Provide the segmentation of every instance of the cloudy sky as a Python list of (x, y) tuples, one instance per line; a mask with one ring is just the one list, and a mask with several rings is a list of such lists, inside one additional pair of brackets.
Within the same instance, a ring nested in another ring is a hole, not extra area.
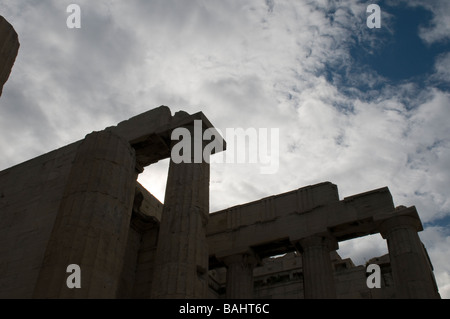
[[(395, 205), (416, 206), (425, 228), (420, 235), (429, 252), (442, 297), (450, 298), (450, 4), (447, 0), (338, 1), (274, 0), (70, 0), (1, 0), (0, 12), (17, 30), (21, 45), (18, 58), (0, 101), (0, 170), (4, 169), (80, 139), (90, 132), (104, 128), (161, 105), (168, 105), (173, 112), (184, 110), (190, 113), (202, 111), (222, 133), (228, 128), (279, 129), (279, 168), (272, 174), (261, 174), (261, 164), (213, 164), (211, 174), (211, 212), (324, 181), (331, 181), (338, 186), (341, 198), (386, 186), (391, 190)], [(378, 234), (370, 237), (340, 243), (339, 253), (359, 264), (387, 252), (386, 244)], [(139, 180), (163, 202), (168, 160), (147, 168)], [(381, 7), (381, 28), (369, 29), (366, 24), (367, 6), (375, 2)], [(71, 2), (81, 7), (81, 29), (69, 29), (65, 23), (69, 15), (65, 10)]]

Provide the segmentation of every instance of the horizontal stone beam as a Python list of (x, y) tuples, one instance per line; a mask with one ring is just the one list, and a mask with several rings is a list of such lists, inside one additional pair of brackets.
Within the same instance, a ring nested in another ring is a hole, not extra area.
[[(123, 137), (128, 140), (135, 150), (136, 154), (136, 160), (141, 170), (144, 167), (170, 157), (171, 134), (174, 129), (191, 125), (197, 120), (202, 121), (202, 130), (209, 129), (214, 131), (214, 136), (218, 137), (222, 143), (224, 151), (226, 148), (226, 142), (203, 113), (199, 112), (191, 115), (181, 111), (172, 116), (170, 109), (166, 106), (161, 106), (131, 118), (118, 124), (117, 126), (109, 127), (105, 130), (110, 130)], [(220, 150), (214, 149), (214, 151), (222, 151)]]
[[(338, 241), (366, 235), (378, 232), (379, 222), (390, 216), (395, 210), (390, 192), (387, 187), (345, 198), (340, 201), (336, 199), (337, 191), (334, 184), (328, 183), (323, 183), (272, 197), (272, 201), (265, 199), (211, 214), (207, 234), (210, 256), (231, 254), (250, 248), (259, 247), (259, 252), (266, 244), (269, 248), (271, 243), (295, 242), (315, 234), (327, 232), (331, 233)], [(335, 191), (334, 197), (331, 191), (334, 187)], [(304, 196), (314, 194), (317, 196)]]
[(227, 232), (239, 229), (246, 226), (273, 221), (278, 218), (294, 213), (307, 212), (318, 207), (332, 203), (339, 203), (339, 198), (337, 186), (329, 182), (325, 182), (318, 184), (309, 186), (285, 193), (268, 197), (255, 201), (225, 209), (211, 214), (209, 223), (207, 229), (207, 235), (210, 236), (219, 233)]

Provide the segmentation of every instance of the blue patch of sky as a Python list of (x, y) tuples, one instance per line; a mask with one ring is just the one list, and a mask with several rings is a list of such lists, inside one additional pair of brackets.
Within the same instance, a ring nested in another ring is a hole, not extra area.
[(446, 233), (450, 234), (450, 215), (448, 214), (444, 216), (433, 220), (429, 222), (423, 223), (423, 227), (425, 228), (430, 227), (443, 227), (446, 231)]
[(437, 55), (442, 52), (437, 45), (427, 46), (419, 36), (419, 27), (428, 25), (432, 18), (432, 13), (420, 7), (411, 8), (403, 6), (393, 7), (384, 7), (381, 9), (389, 12), (393, 17), (391, 27), (393, 31), (386, 44), (375, 50), (373, 55), (365, 55), (358, 57), (362, 63), (368, 65), (379, 74), (393, 81), (412, 80), (419, 80), (433, 71), (434, 60)]
[[(390, 6), (380, 0), (381, 16), (381, 29), (368, 29), (364, 31), (375, 37), (375, 42), (369, 41), (362, 36), (352, 36), (352, 44), (349, 49), (352, 60), (351, 65), (341, 64), (342, 65), (328, 64), (323, 74), (327, 80), (337, 86), (343, 93), (354, 96), (356, 91), (363, 92), (366, 99), (375, 98), (379, 90), (388, 85), (394, 86), (403, 83), (413, 83), (418, 87), (416, 91), (418, 95), (422, 88), (430, 83), (430, 76), (434, 71), (435, 59), (441, 54), (450, 51), (450, 43), (446, 42), (427, 44), (419, 36), (419, 27), (429, 27), (433, 17), (431, 12), (422, 7), (410, 7), (405, 4)], [(446, 90), (450, 89), (448, 83), (439, 83), (433, 82), (433, 86)], [(383, 18), (389, 15), (389, 19)]]
[[(352, 35), (349, 53), (352, 60), (351, 64), (334, 62), (327, 64), (325, 69), (320, 72), (328, 81), (338, 87), (341, 92), (350, 96), (368, 100), (376, 99), (385, 87), (392, 87), (405, 83), (413, 84), (413, 89), (408, 90), (408, 96), (404, 96), (402, 100), (402, 92), (398, 98), (410, 109), (421, 103), (414, 103), (415, 100), (421, 101), (425, 98), (423, 88), (430, 85), (445, 91), (450, 91), (449, 82), (438, 82), (430, 77), (435, 71), (436, 59), (442, 54), (450, 51), (450, 41), (427, 44), (419, 36), (420, 28), (430, 28), (433, 17), (433, 13), (421, 6), (411, 7), (404, 3), (390, 6), (383, 1), (377, 1), (381, 8), (382, 16), (381, 29), (367, 29), (363, 31), (363, 35)], [(443, 227), (450, 235), (450, 211), (443, 216), (424, 223), (424, 227), (431, 227), (436, 226)], [(343, 112), (351, 110), (349, 106), (333, 105)], [(442, 141), (437, 141), (427, 148), (427, 152), (439, 145)], [(340, 145), (343, 141), (338, 138), (335, 142)], [(373, 37), (365, 38), (364, 34), (374, 36), (375, 42)], [(408, 159), (410, 165), (414, 164), (412, 160)], [(333, 20), (333, 14), (328, 17)], [(424, 195), (416, 192), (417, 196)]]

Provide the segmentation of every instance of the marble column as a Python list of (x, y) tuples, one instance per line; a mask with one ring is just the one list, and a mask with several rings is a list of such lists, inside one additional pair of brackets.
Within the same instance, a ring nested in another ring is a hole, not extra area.
[[(202, 138), (193, 133), (195, 128), (191, 125), (186, 127), (190, 133), (192, 150), (189, 162), (183, 161), (177, 164), (171, 157), (170, 163), (163, 210), (161, 220), (155, 260), (154, 274), (151, 294), (153, 298), (206, 298), (208, 290), (208, 252), (206, 240), (206, 227), (209, 216), (209, 188), (210, 168), (209, 163), (204, 161), (201, 155), (196, 157), (201, 159), (198, 163), (194, 163), (194, 154), (200, 144), (201, 151), (203, 143)], [(179, 142), (174, 141), (172, 147)]]
[(426, 254), (422, 243), (418, 235), (418, 231), (422, 230), (421, 222), (416, 213), (411, 215), (401, 215), (389, 218), (380, 225), (380, 232), (383, 238), (387, 240), (388, 249), (397, 298), (439, 298), (435, 282), (430, 263)]
[(330, 256), (330, 252), (337, 249), (338, 245), (336, 240), (327, 234), (325, 235), (316, 235), (302, 239), (296, 244), (302, 256), (304, 284), (304, 293), (305, 299), (329, 299), (336, 298), (336, 290), (334, 278), (334, 273)]
[[(127, 240), (134, 197), (137, 174), (135, 170), (135, 152), (127, 141), (110, 132), (102, 131), (89, 134), (80, 144), (68, 178), (64, 193), (46, 250), (42, 266), (34, 292), (34, 298), (115, 298), (117, 292)], [(81, 270), (81, 288), (68, 288), (66, 282), (69, 275), (66, 271), (69, 264), (79, 265)]]
[(257, 265), (258, 257), (251, 252), (245, 252), (247, 253), (237, 254), (231, 256), (227, 256), (222, 259), (227, 267), (226, 286), (226, 295), (227, 299), (253, 299), (254, 297), (253, 268)]

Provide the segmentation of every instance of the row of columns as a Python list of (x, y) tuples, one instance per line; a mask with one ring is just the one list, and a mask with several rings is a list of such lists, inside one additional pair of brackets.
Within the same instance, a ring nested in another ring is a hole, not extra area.
[[(439, 298), (436, 285), (427, 255), (418, 234), (421, 229), (421, 223), (418, 216), (404, 215), (399, 215), (389, 218), (380, 224), (380, 232), (383, 238), (387, 240), (388, 249), (397, 298), (408, 299), (417, 298), (421, 299), (430, 298)], [(337, 297), (334, 275), (330, 252), (338, 249), (338, 241), (328, 233), (321, 233), (296, 241), (295, 245), (302, 257), (304, 288), (304, 299), (333, 299)], [(242, 254), (224, 257), (223, 261), (227, 267), (226, 297), (234, 299), (248, 299), (253, 298), (253, 269), (256, 265), (257, 257), (247, 252)]]
[[(208, 271), (206, 236), (206, 228), (209, 212), (209, 164), (204, 161), (195, 164), (193, 156), (195, 150), (192, 150), (192, 163), (170, 163), (165, 201), (160, 228), (160, 239), (158, 243), (152, 295), (155, 298), (207, 298), (208, 285), (207, 281)], [(399, 214), (380, 223), (380, 232), (387, 241), (391, 265), (398, 298), (435, 298), (437, 289), (429, 266), (429, 262), (418, 234), (421, 229), (421, 223), (418, 216), (404, 215)], [(336, 289), (330, 252), (338, 249), (338, 242), (328, 231), (294, 241), (294, 245), (302, 256), (305, 298), (311, 299), (336, 298)], [(226, 297), (233, 299), (253, 299), (253, 270), (261, 260), (249, 249), (243, 252), (221, 258), (227, 269)], [(203, 142), (192, 139), (192, 145)], [(194, 137), (193, 127), (187, 127)]]
[[(34, 297), (112, 297), (116, 294), (129, 225), (136, 177), (134, 151), (126, 141), (109, 132), (98, 132), (87, 136), (79, 148), (49, 243), (34, 293)], [(152, 298), (206, 298), (208, 291), (208, 248), (206, 242), (206, 226), (209, 214), (209, 163), (175, 163), (171, 160), (156, 255), (152, 291)], [(398, 298), (437, 298), (435, 283), (432, 277), (429, 262), (417, 232), (422, 229), (419, 217), (399, 214), (380, 223), (380, 232), (387, 241), (393, 275)], [(302, 255), (305, 298), (337, 298), (330, 252), (338, 248), (338, 242), (330, 233), (326, 232), (295, 241), (295, 245)], [(260, 260), (250, 249), (245, 252), (221, 258), (227, 267), (227, 298), (253, 298), (253, 270)], [(74, 263), (81, 265), (84, 272), (83, 286), (89, 289), (68, 291), (65, 286), (63, 265)]]
[[(330, 251), (338, 249), (337, 241), (327, 234), (320, 234), (299, 240), (295, 245), (297, 249), (301, 252), (303, 269), (305, 298), (311, 299), (336, 298), (336, 292), (334, 280), (334, 273), (331, 262)], [(253, 281), (253, 270), (260, 262), (258, 256), (250, 249), (244, 252), (220, 258), (227, 267), (226, 286), (226, 297), (229, 299), (252, 299), (254, 290)]]

